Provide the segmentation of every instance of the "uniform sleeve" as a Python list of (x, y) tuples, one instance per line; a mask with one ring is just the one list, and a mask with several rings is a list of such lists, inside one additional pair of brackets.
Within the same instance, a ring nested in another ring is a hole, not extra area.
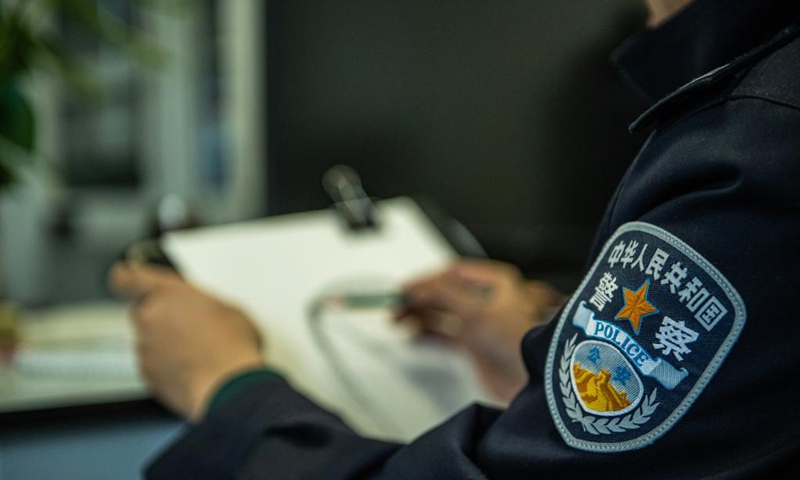
[[(747, 310), (747, 323), (725, 358), (714, 358), (716, 373), (702, 388), (692, 390), (691, 403), (675, 403), (680, 418), (657, 431), (658, 438), (629, 448), (601, 448), (593, 446), (620, 436), (632, 437), (669, 404), (669, 395), (645, 397), (625, 421), (584, 420), (597, 405), (572, 406), (564, 426), (557, 426), (552, 413), (565, 411), (558, 389), (548, 396), (547, 379), (555, 377), (547, 357), (560, 326), (573, 319), (560, 314), (551, 325), (532, 330), (523, 341), (522, 352), (531, 380), (506, 411), (471, 406), (406, 446), (359, 437), (335, 416), (312, 403), (280, 379), (264, 379), (231, 396), (200, 425), (192, 427), (149, 468), (146, 476), (151, 480), (210, 479), (403, 479), (484, 479), (505, 480), (559, 478), (778, 478), (777, 472), (796, 463), (800, 434), (800, 414), (796, 409), (800, 371), (800, 324), (795, 317), (800, 256), (796, 238), (800, 237), (800, 112), (757, 99), (739, 99), (709, 108), (656, 132), (634, 163), (605, 218), (599, 243), (602, 247), (611, 233), (631, 222), (647, 223), (690, 246), (738, 291)], [(564, 430), (593, 440), (576, 446), (566, 443)], [(629, 323), (615, 320), (610, 307), (596, 314), (617, 327)], [(586, 347), (584, 361), (602, 361), (600, 354)], [(684, 358), (702, 354), (698, 339)], [(659, 305), (663, 311), (678, 312), (685, 305)], [(641, 374), (643, 386), (657, 385), (654, 379)], [(656, 322), (646, 320), (635, 328), (650, 329)], [(666, 353), (642, 343), (653, 355)], [(666, 355), (677, 367), (682, 364), (676, 357)], [(559, 355), (563, 364), (576, 356)], [(619, 288), (613, 301), (622, 302)]]
[[(654, 135), (631, 167), (602, 228), (609, 235), (633, 221), (643, 222), (667, 231), (697, 252), (741, 298), (747, 321), (717, 371), (685, 414), (664, 437), (639, 452), (671, 456), (682, 450), (703, 452), (689, 472), (724, 478), (767, 478), (769, 469), (781, 463), (795, 463), (788, 452), (799, 449), (800, 415), (791, 405), (800, 393), (798, 383), (790, 380), (800, 375), (800, 351), (795, 347), (800, 336), (800, 325), (789, 312), (794, 310), (800, 267), (800, 250), (793, 245), (800, 234), (800, 111), (794, 106), (747, 93), (706, 107), (683, 118), (666, 121)], [(695, 276), (691, 270), (685, 278), (672, 278), (680, 283), (676, 297), (676, 312), (687, 312), (686, 306), (699, 296), (690, 289)], [(693, 328), (699, 335), (687, 356), (704, 355), (704, 340), (715, 331), (709, 328)], [(697, 303), (685, 322), (688, 326), (708, 303)], [(664, 263), (664, 275), (672, 263)]]
[[(147, 471), (148, 479), (221, 479), (226, 478), (249, 479), (273, 478), (278, 479), (330, 479), (381, 478), (379, 474), (389, 468), (407, 472), (403, 478), (415, 478), (413, 471), (425, 472), (421, 478), (486, 478), (469, 459), (473, 452), (472, 439), (480, 437), (485, 426), (498, 412), (476, 406), (468, 409), (416, 442), (413, 447), (359, 437), (338, 418), (295, 391), (282, 379), (275, 377), (263, 379), (231, 394), (214, 408), (202, 424), (190, 427)], [(431, 462), (434, 451), (438, 454), (439, 461)], [(442, 475), (430, 477), (438, 469)], [(400, 462), (397, 467), (388, 465)]]

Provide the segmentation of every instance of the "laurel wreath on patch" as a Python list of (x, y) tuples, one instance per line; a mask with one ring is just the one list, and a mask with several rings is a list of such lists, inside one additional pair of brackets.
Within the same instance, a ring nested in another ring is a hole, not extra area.
[(579, 404), (570, 383), (570, 370), (571, 358), (576, 348), (577, 334), (565, 343), (565, 351), (561, 359), (559, 372), (560, 386), (565, 405), (566, 413), (573, 421), (581, 424), (584, 430), (594, 435), (605, 435), (615, 433), (622, 433), (629, 430), (637, 429), (642, 425), (648, 422), (660, 403), (656, 403), (657, 388), (649, 397), (645, 396), (640, 406), (636, 411), (625, 416), (611, 419), (607, 418), (600, 418), (585, 414)]

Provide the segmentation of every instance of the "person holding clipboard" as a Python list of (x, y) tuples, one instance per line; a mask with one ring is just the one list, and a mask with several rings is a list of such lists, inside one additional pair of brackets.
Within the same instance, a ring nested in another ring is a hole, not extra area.
[[(142, 372), (156, 396), (195, 424), (146, 470), (148, 479), (411, 479), (650, 478), (791, 478), (800, 450), (800, 422), (794, 407), (798, 392), (800, 326), (792, 314), (800, 252), (790, 242), (800, 234), (800, 102), (800, 3), (782, 0), (648, 0), (652, 13), (648, 30), (624, 44), (614, 57), (626, 77), (655, 103), (631, 128), (655, 127), (652, 134), (621, 183), (599, 227), (584, 280), (551, 322), (538, 315), (561, 300), (550, 288), (522, 280), (511, 267), (494, 263), (465, 263), (407, 286), (408, 305), (401, 318), (416, 318), (427, 327), (452, 336), (470, 351), (491, 386), (511, 399), (506, 410), (473, 405), (407, 445), (361, 438), (333, 415), (302, 396), (261, 360), (264, 345), (246, 315), (158, 268), (119, 266), (111, 273), (114, 287), (138, 301), (134, 312)], [(442, 311), (460, 319), (458, 328), (442, 328), (434, 314)], [(476, 295), (474, 284), (491, 285), (489, 295)]]

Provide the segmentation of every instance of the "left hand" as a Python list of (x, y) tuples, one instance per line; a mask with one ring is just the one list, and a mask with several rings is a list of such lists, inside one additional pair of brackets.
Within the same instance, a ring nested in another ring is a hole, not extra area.
[(132, 315), (137, 337), (137, 351), (141, 374), (155, 396), (169, 408), (195, 422), (202, 419), (214, 393), (227, 379), (244, 370), (264, 366), (261, 337), (252, 320), (240, 310), (215, 298), (184, 281), (172, 271), (156, 266), (130, 265), (119, 263), (112, 268), (108, 281), (115, 291), (134, 300)]

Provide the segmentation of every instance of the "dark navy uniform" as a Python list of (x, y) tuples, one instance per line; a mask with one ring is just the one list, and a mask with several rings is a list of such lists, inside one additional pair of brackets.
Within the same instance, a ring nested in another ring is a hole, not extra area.
[(654, 131), (622, 181), (601, 224), (584, 281), (552, 324), (530, 331), (521, 345), (531, 381), (505, 412), (474, 405), (406, 446), (361, 438), (331, 414), (310, 402), (279, 378), (249, 374), (250, 381), (215, 404), (204, 423), (192, 428), (148, 469), (149, 479), (329, 479), (742, 478), (777, 478), (800, 455), (800, 319), (797, 315), (800, 283), (800, 35), (798, 2), (767, 0), (698, 0), (662, 27), (631, 40), (616, 53), (616, 61), (643, 93), (659, 101), (633, 127), (655, 126)]

